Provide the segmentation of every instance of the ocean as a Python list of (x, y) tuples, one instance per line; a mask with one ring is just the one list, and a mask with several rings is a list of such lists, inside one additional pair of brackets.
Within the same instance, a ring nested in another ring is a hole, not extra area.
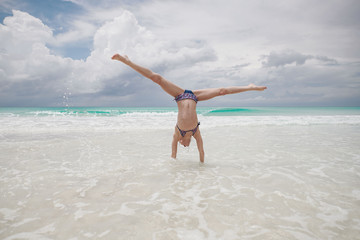
[(302, 239), (360, 239), (360, 107), (339, 108), (331, 107), (321, 108), (241, 107), (237, 108), (199, 107), (197, 111), (205, 150), (205, 164), (200, 163), (195, 141), (187, 149), (179, 145), (177, 159), (171, 159), (171, 142), (176, 122), (177, 108), (69, 108), (0, 108), (0, 239), (200, 239)]

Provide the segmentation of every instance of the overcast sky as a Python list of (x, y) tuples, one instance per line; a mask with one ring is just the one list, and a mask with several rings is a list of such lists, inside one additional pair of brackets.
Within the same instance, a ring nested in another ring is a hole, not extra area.
[(139, 106), (177, 106), (173, 100), (156, 85), (120, 63), (109, 59), (115, 53), (127, 54), (134, 62), (152, 69), (182, 87), (188, 89), (255, 84), (269, 86), (265, 92), (250, 92), (220, 97), (198, 104), (203, 106), (360, 106), (360, 0), (338, 0), (317, 1), (309, 0), (274, 0), (270, 1), (256, 0), (184, 0), (180, 1), (148, 0), (66, 0), (0, 0), (0, 106), (110, 106), (130, 107)]

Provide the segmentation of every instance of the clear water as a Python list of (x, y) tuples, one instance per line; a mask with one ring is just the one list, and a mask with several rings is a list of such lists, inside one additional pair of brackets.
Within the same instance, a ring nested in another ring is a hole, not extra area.
[(0, 108), (0, 239), (302, 239), (357, 239), (360, 233), (360, 108), (198, 108), (206, 155), (204, 164), (199, 164), (196, 144), (192, 143), (190, 149), (179, 146), (177, 160), (170, 159), (170, 146), (177, 115), (176, 108)]
[[(198, 114), (206, 116), (263, 116), (286, 115), (319, 115), (323, 116), (325, 115), (329, 116), (336, 115), (360, 115), (360, 107), (296, 107), (292, 108), (288, 107), (241, 107), (237, 108), (233, 107), (198, 107), (197, 110)], [(97, 107), (71, 107), (73, 108), (63, 107), (59, 108), (56, 107), (52, 108), (0, 108), (0, 116), (60, 116), (58, 115), (67, 116), (117, 116), (136, 113), (160, 114), (171, 113), (177, 113), (177, 108), (126, 108), (104, 107), (99, 108)]]

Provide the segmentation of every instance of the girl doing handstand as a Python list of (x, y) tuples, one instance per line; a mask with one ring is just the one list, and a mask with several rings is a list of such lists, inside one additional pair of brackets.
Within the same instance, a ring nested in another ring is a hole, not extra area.
[(176, 158), (177, 152), (177, 143), (179, 142), (185, 147), (190, 146), (191, 137), (195, 138), (201, 162), (204, 162), (204, 156), (205, 156), (202, 139), (199, 127), (200, 123), (198, 121), (196, 110), (197, 101), (204, 101), (219, 96), (238, 93), (248, 91), (262, 91), (267, 88), (264, 86), (257, 86), (253, 84), (249, 84), (248, 86), (237, 86), (217, 88), (212, 88), (196, 90), (185, 90), (164, 78), (162, 76), (134, 63), (125, 55), (115, 54), (112, 58), (113, 60), (117, 60), (127, 65), (147, 78), (148, 78), (157, 84), (166, 92), (170, 95), (175, 98), (178, 108), (178, 115), (172, 142), (172, 158)]

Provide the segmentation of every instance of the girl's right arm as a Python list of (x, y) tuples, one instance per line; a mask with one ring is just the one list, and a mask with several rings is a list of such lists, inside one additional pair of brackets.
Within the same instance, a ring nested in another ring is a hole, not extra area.
[(176, 135), (176, 130), (175, 128), (175, 132), (173, 136), (172, 145), (172, 153), (171, 157), (175, 159), (176, 159), (177, 151), (178, 142), (179, 138), (177, 134)]

